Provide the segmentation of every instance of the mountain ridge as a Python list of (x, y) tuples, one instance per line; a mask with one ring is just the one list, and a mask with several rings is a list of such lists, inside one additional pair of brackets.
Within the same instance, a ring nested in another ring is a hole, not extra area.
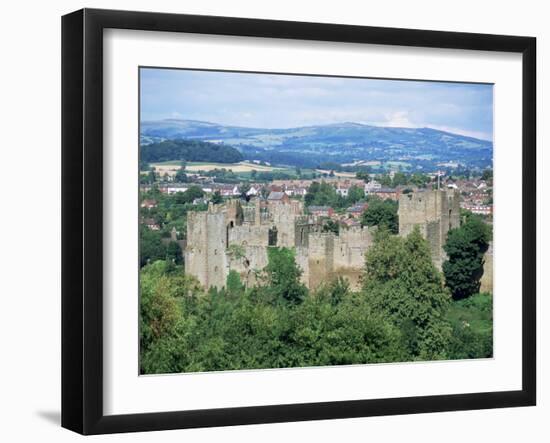
[(298, 166), (310, 166), (323, 161), (346, 163), (357, 161), (371, 161), (378, 162), (382, 165), (396, 163), (398, 167), (407, 170), (434, 170), (442, 163), (455, 167), (459, 165), (466, 168), (481, 169), (492, 166), (493, 142), (429, 127), (415, 128), (377, 126), (354, 122), (347, 122), (286, 128), (264, 128), (224, 125), (206, 121), (170, 118), (172, 119), (142, 121), (141, 126), (140, 143), (146, 145), (164, 140), (191, 139), (226, 144), (234, 147), (242, 153), (246, 159)]
[(323, 124), (318, 124), (271, 128), (263, 128), (251, 126), (228, 125), (202, 120), (189, 119), (171, 118), (156, 120), (144, 120), (140, 124), (156, 124), (164, 122), (185, 123), (193, 123), (208, 126), (228, 127), (246, 130), (286, 131), (290, 130), (305, 129), (321, 127), (352, 127), (375, 128), (383, 128), (401, 130), (428, 130), (436, 132), (470, 139), (482, 142), (493, 143), (489, 140), (471, 136), (427, 126), (410, 127), (404, 126), (386, 126), (369, 124), (357, 122), (347, 121), (338, 122)]

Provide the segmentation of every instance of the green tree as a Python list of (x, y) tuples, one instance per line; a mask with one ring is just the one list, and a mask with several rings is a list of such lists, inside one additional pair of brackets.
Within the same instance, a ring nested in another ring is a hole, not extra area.
[(451, 335), (451, 327), (444, 317), (450, 302), (450, 295), (443, 285), (441, 273), (433, 266), (429, 245), (417, 228), (405, 238), (391, 235), (386, 229), (380, 229), (375, 238), (375, 242), (366, 255), (366, 263), (363, 284), (363, 293), (373, 310), (391, 319), (402, 332), (403, 344), (411, 359), (430, 360), (448, 358), (447, 348)]
[(349, 205), (353, 205), (361, 200), (365, 197), (364, 189), (355, 185), (354, 185), (349, 188), (347, 197)]
[(181, 204), (189, 204), (193, 203), (197, 199), (204, 198), (204, 191), (198, 186), (192, 185), (183, 193), (179, 192), (175, 194), (174, 198), (175, 198), (176, 203)]
[(397, 202), (390, 200), (382, 200), (376, 197), (369, 199), (368, 208), (363, 213), (361, 217), (361, 222), (363, 226), (384, 226), (390, 230), (393, 234), (397, 234), (399, 229), (397, 212), (398, 206)]
[(227, 291), (232, 295), (236, 295), (241, 294), (244, 290), (244, 285), (242, 284), (240, 276), (238, 272), (234, 270), (230, 270), (227, 277), (226, 282)]
[(396, 187), (397, 186), (405, 185), (409, 183), (410, 177), (406, 174), (402, 172), (396, 172), (393, 177), (392, 182), (392, 186)]
[(268, 250), (268, 264), (265, 269), (268, 279), (271, 293), (273, 294), (275, 300), (282, 300), (292, 304), (297, 304), (301, 303), (307, 294), (307, 289), (300, 281), (302, 270), (296, 265), (294, 250), (287, 248), (282, 248), (270, 247)]
[(392, 179), (389, 174), (386, 173), (381, 175), (377, 178), (378, 182), (383, 186), (387, 187), (392, 185), (393, 184)]
[(322, 229), (323, 232), (332, 232), (336, 234), (339, 234), (339, 229), (340, 227), (338, 222), (331, 219), (328, 219), (324, 221)]
[(153, 166), (149, 172), (147, 176), (148, 180), (148, 183), (151, 184), (155, 183), (156, 179), (155, 169)]
[(493, 357), (493, 334), (492, 295), (487, 293), (477, 294), (470, 297), (452, 303), (447, 316), (453, 328), (453, 332), (449, 352), (449, 358), (454, 359), (489, 358)]
[(180, 167), (177, 171), (174, 177), (174, 181), (180, 183), (184, 183), (188, 182), (188, 178), (185, 172), (185, 171), (184, 167)]
[(482, 174), (481, 179), (487, 181), (492, 182), (493, 178), (493, 170), (489, 168), (490, 169), (485, 169)]
[(425, 188), (428, 183), (430, 183), (431, 179), (430, 177), (424, 174), (416, 173), (414, 173), (409, 179), (409, 183), (417, 186)]
[(479, 217), (472, 214), (465, 217), (465, 222), (458, 228), (450, 230), (445, 244), (444, 249), (449, 259), (443, 263), (443, 270), (447, 287), (450, 289), (454, 299), (462, 299), (470, 296), (478, 292), (480, 288), (480, 281), (483, 274), (484, 255), (488, 248), (491, 237), (490, 227)]
[(368, 169), (364, 171), (360, 171), (356, 172), (356, 178), (361, 179), (366, 183), (369, 183), (370, 181), (370, 168), (366, 168)]
[(247, 200), (249, 199), (249, 196), (246, 194), (250, 191), (251, 187), (250, 184), (246, 183), (242, 183), (238, 188), (239, 194), (240, 194), (240, 198)]
[(149, 263), (158, 260), (164, 260), (166, 257), (166, 246), (163, 244), (160, 232), (153, 231), (142, 225), (139, 231), (140, 238), (139, 242), (140, 250), (140, 266), (144, 266)]
[(171, 261), (178, 265), (183, 263), (183, 258), (182, 251), (180, 246), (177, 242), (171, 241), (166, 245), (166, 259)]
[(212, 195), (211, 199), (210, 201), (214, 204), (219, 204), (223, 203), (223, 198), (220, 192), (221, 191), (215, 191)]
[(324, 206), (341, 207), (345, 205), (345, 201), (336, 191), (335, 187), (329, 183), (323, 181), (322, 183), (314, 182), (309, 186), (307, 194), (305, 196), (305, 202), (307, 206), (315, 205)]
[(196, 328), (197, 302), (202, 297), (202, 291), (200, 285), (194, 278), (183, 273), (181, 267), (165, 261), (157, 261), (144, 267), (140, 272), (140, 373), (165, 373), (180, 372), (191, 366), (194, 356), (193, 352), (196, 347), (191, 332)]

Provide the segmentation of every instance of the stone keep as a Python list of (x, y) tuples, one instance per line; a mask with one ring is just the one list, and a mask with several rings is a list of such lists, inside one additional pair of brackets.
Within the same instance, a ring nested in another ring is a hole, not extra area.
[(433, 262), (440, 270), (445, 259), (445, 254), (443, 248), (449, 230), (460, 227), (460, 217), (459, 192), (452, 189), (445, 190), (429, 190), (400, 195), (398, 212), (399, 222), (399, 235), (406, 236), (418, 225), (422, 234), (429, 241)]

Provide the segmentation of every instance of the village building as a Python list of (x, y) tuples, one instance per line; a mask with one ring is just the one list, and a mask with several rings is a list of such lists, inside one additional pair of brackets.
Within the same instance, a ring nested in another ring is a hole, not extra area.
[(368, 195), (373, 195), (385, 200), (387, 199), (396, 201), (399, 199), (400, 191), (394, 188), (390, 188), (382, 187), (380, 188), (371, 190)]
[(375, 180), (372, 180), (370, 181), (364, 185), (364, 191), (367, 195), (376, 190), (378, 190), (382, 188), (382, 186), (379, 182)]
[(285, 192), (281, 191), (274, 191), (270, 192), (267, 198), (268, 202), (273, 203), (281, 203), (285, 204), (290, 202), (290, 198), (289, 197)]
[(368, 207), (368, 203), (364, 202), (366, 203), (358, 203), (354, 205), (351, 207), (347, 208), (346, 213), (350, 215), (351, 217), (355, 218), (359, 218)]
[(141, 202), (140, 206), (141, 208), (150, 209), (157, 207), (158, 204), (156, 200), (152, 199), (145, 199)]
[(144, 218), (141, 223), (149, 229), (153, 231), (158, 231), (161, 229), (159, 224), (152, 218)]
[(328, 206), (318, 206), (312, 205), (314, 206), (309, 206), (308, 209), (309, 213), (317, 217), (332, 217), (334, 213), (334, 209), (332, 207)]

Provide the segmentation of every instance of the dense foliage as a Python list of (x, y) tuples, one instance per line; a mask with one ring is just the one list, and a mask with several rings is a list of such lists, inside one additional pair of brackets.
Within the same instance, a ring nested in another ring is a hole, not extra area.
[(164, 261), (145, 267), (141, 274), (141, 373), (154, 373), (288, 367), (400, 361), (404, 358), (399, 346), (400, 332), (389, 322), (370, 310), (361, 296), (349, 295), (335, 305), (334, 287), (322, 288), (315, 297), (307, 297), (298, 305), (271, 299), (274, 294), (266, 285), (247, 291), (235, 279), (235, 274), (231, 275), (232, 283), (222, 291), (211, 290), (205, 295), (194, 280), (175, 271), (166, 274)]
[(182, 251), (179, 245), (175, 242), (164, 239), (159, 231), (153, 231), (144, 226), (140, 226), (139, 234), (140, 238), (139, 242), (140, 246), (140, 266), (145, 266), (146, 264), (154, 262), (158, 260), (166, 260), (180, 265), (183, 261)]
[(363, 288), (356, 292), (351, 291), (348, 281), (341, 277), (310, 292), (300, 282), (300, 270), (290, 249), (270, 247), (268, 267), (258, 275), (259, 285), (247, 289), (236, 271), (230, 271), (225, 289), (205, 291), (194, 278), (185, 274), (182, 268), (169, 261), (158, 261), (147, 265), (141, 270), (140, 369), (141, 373), (161, 373), (352, 364), (451, 358), (472, 358), (492, 356), (491, 298), (484, 294), (461, 302), (454, 302), (442, 283), (442, 275), (433, 267), (427, 243), (416, 230), (405, 239), (392, 235), (386, 230), (380, 229), (373, 246), (367, 254)]
[(169, 241), (174, 230), (178, 241), (185, 239), (187, 214), (188, 210), (199, 211), (207, 209), (207, 205), (203, 203), (193, 204), (198, 199), (204, 198), (204, 193), (200, 187), (190, 186), (187, 191), (176, 193), (172, 195), (162, 194), (155, 186), (151, 191), (141, 194), (141, 200), (151, 200), (155, 202), (156, 206), (149, 208), (140, 207), (140, 215), (143, 220), (150, 220), (157, 224), (159, 229), (155, 231), (148, 228), (141, 222), (140, 227), (140, 265), (144, 266), (157, 260), (169, 260), (181, 265), (183, 261), (183, 253), (178, 243)]
[(167, 140), (160, 142), (146, 145), (142, 145), (140, 149), (140, 161), (149, 163), (178, 160), (197, 162), (235, 163), (243, 160), (242, 154), (236, 149), (228, 145), (222, 144), (217, 144), (195, 140)]
[(460, 299), (465, 298), (478, 292), (480, 288), (480, 281), (483, 274), (484, 259), (484, 255), (488, 248), (491, 237), (491, 231), (489, 226), (478, 216), (470, 214), (459, 228), (453, 229), (449, 231), (446, 243), (444, 249), (449, 259), (443, 263), (443, 271), (445, 276), (446, 284), (450, 289), (454, 299)]
[(362, 188), (355, 185), (351, 186), (348, 190), (348, 195), (345, 197), (339, 194), (333, 184), (324, 181), (318, 182), (314, 181), (309, 187), (305, 199), (306, 206), (329, 206), (336, 209), (340, 209), (345, 208), (354, 204), (366, 197)]
[(489, 358), (493, 356), (493, 348), (492, 339), (493, 333), (492, 294), (483, 293), (481, 294), (476, 294), (466, 299), (455, 301), (451, 304), (448, 315), (453, 331), (449, 348), (450, 355), (457, 359), (478, 358)]
[(382, 186), (394, 187), (407, 185), (411, 185), (419, 187), (424, 188), (431, 182), (431, 178), (427, 175), (418, 173), (408, 174), (401, 172), (396, 172), (393, 177), (388, 174), (383, 174), (376, 178)]
[(366, 272), (363, 285), (366, 298), (375, 311), (383, 313), (385, 317), (390, 319), (402, 332), (403, 346), (410, 360), (420, 359), (427, 360), (440, 359), (449, 357), (447, 350), (452, 328), (444, 318), (450, 302), (450, 295), (443, 285), (442, 276), (433, 265), (428, 244), (421, 235), (417, 227), (407, 238), (390, 235), (386, 229), (380, 229), (377, 233), (374, 246), (366, 253)]
[(399, 229), (398, 220), (398, 203), (389, 199), (385, 200), (375, 197), (369, 199), (369, 204), (367, 209), (363, 213), (361, 217), (361, 223), (365, 226), (373, 226), (386, 227), (392, 234), (397, 234)]

